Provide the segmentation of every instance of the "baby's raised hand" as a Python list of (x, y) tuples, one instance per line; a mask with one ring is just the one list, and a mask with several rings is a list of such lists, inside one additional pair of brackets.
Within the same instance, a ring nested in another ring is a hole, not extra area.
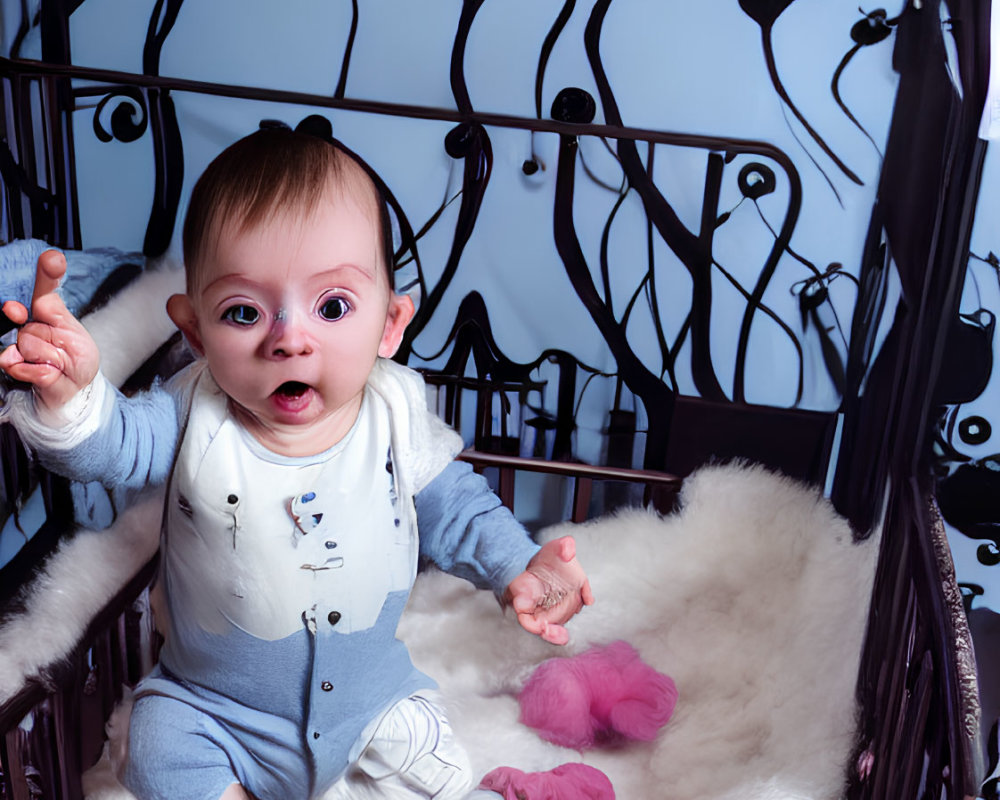
[(588, 579), (575, 554), (575, 542), (572, 537), (566, 536), (545, 544), (531, 560), (523, 573), (511, 582), (504, 595), (504, 602), (512, 606), (522, 627), (551, 643), (562, 645), (568, 642), (570, 636), (563, 625), (585, 605), (593, 604), (594, 599)]
[(35, 395), (42, 404), (51, 409), (60, 407), (90, 383), (98, 372), (99, 356), (96, 344), (84, 327), (68, 310), (56, 290), (66, 270), (66, 257), (57, 250), (46, 250), (37, 260), (35, 284), (31, 302), (31, 322), (27, 307), (16, 301), (6, 301), (1, 309), (11, 321), (20, 326), (16, 344), (7, 347), (0, 355), (0, 368), (14, 379), (31, 385)]

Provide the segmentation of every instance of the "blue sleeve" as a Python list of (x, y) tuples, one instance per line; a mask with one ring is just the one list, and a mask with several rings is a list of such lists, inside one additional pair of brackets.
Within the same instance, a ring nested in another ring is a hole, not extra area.
[(111, 412), (95, 432), (77, 446), (63, 450), (51, 450), (39, 453), (39, 460), (50, 470), (80, 483), (96, 482), (109, 489), (137, 490), (163, 483), (169, 475), (179, 435), (179, 424), (176, 401), (173, 394), (158, 386), (127, 399), (115, 389)]
[(485, 478), (477, 473), (465, 462), (453, 461), (415, 497), (421, 556), (448, 573), (467, 579), (479, 588), (491, 589), (499, 595), (522, 572), (539, 547), (490, 488)]
[(111, 525), (119, 513), (129, 506), (142, 490), (165, 483), (172, 467), (180, 431), (176, 396), (159, 385), (149, 390), (127, 399), (115, 389), (110, 412), (94, 433), (72, 448), (38, 451), (39, 461), (50, 470), (71, 479), (75, 521), (87, 529), (104, 529)]

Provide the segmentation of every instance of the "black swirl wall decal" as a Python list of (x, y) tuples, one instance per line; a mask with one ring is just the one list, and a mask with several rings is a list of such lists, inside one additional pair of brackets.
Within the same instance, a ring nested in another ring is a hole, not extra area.
[(37, 26), (40, 22), (41, 10), (37, 10), (33, 22), (30, 18), (27, 0), (20, 0), (20, 17), (17, 30), (12, 41), (10, 52), (11, 58), (16, 58), (20, 57), (20, 50), (27, 35), (30, 31), (32, 27)]
[[(534, 97), (536, 118), (543, 119), (543, 90), (545, 73), (549, 59), (556, 42), (561, 34), (575, 7), (575, 0), (565, 0), (564, 4), (552, 26), (546, 36), (540, 49), (538, 65), (536, 71)], [(523, 162), (522, 169), (525, 175), (532, 175), (545, 167), (535, 151), (534, 145), (535, 131), (529, 133), (531, 144), (530, 157)]]
[(993, 370), (993, 351), (995, 339), (996, 319), (994, 314), (986, 309), (979, 309), (973, 313), (959, 314), (947, 321), (947, 328), (945, 333), (941, 367), (933, 398), (937, 404), (948, 405), (967, 403), (978, 397), (985, 391)]
[[(609, 253), (610, 235), (616, 217), (629, 193), (624, 184), (620, 190), (606, 222), (602, 230), (599, 253), (599, 263), (604, 302), (608, 305), (609, 309), (614, 313), (614, 308)], [(622, 319), (623, 324), (627, 325), (627, 318), (638, 294), (647, 279), (644, 277), (629, 303), (625, 314)]]
[[(847, 350), (848, 338), (831, 299), (830, 287), (836, 279), (845, 278), (857, 288), (858, 280), (845, 270), (840, 262), (833, 262), (822, 272), (818, 271), (812, 276), (792, 285), (790, 291), (799, 298), (800, 321), (803, 331), (813, 330), (819, 339), (823, 363), (839, 396), (843, 396), (846, 385), (846, 368), (840, 346)], [(821, 312), (828, 309), (830, 320), (826, 320)]]
[(543, 115), (543, 88), (545, 71), (554, 46), (570, 18), (575, 7), (575, 0), (565, 0), (560, 12), (546, 36), (541, 47), (536, 72), (534, 96), (536, 116), (541, 119)]
[(492, 148), (488, 134), (480, 123), (459, 123), (445, 136), (444, 147), (450, 158), (463, 161), (463, 176), (460, 205), (451, 247), (440, 277), (431, 290), (423, 296), (416, 314), (408, 327), (407, 341), (411, 342), (423, 329), (435, 311), (458, 269), (463, 251), (472, 235), (489, 181), (493, 163)]
[[(711, 285), (710, 278), (711, 256), (705, 240), (711, 240), (716, 214), (712, 215), (712, 228), (698, 236), (689, 231), (650, 179), (642, 162), (635, 141), (619, 138), (617, 146), (619, 159), (629, 184), (640, 196), (648, 216), (665, 242), (689, 271), (692, 281), (691, 344), (692, 374), (697, 392), (706, 399), (725, 400), (726, 396), (719, 383), (713, 366), (710, 347)], [(622, 120), (601, 60), (599, 44), (602, 24), (611, 0), (598, 0), (593, 8), (585, 30), (585, 47), (601, 100), (606, 120), (613, 125), (622, 125)]]
[(850, 62), (860, 49), (880, 43), (890, 36), (896, 23), (896, 19), (888, 19), (885, 9), (877, 9), (868, 13), (851, 28), (850, 35), (855, 44), (847, 51), (835, 70), (831, 82), (831, 91), (836, 103), (847, 117), (871, 143), (881, 158), (881, 150), (876, 142), (843, 101), (840, 91), (840, 78)]
[[(776, 190), (777, 180), (774, 171), (768, 166), (759, 162), (749, 162), (742, 167), (738, 176), (738, 184), (743, 198), (737, 205), (737, 209), (746, 199), (752, 203), (761, 222), (787, 254), (810, 271), (810, 276), (793, 284), (790, 291), (799, 297), (800, 322), (804, 333), (812, 329), (818, 338), (825, 367), (838, 393), (842, 394), (844, 387), (844, 367), (843, 358), (831, 335), (835, 331), (845, 350), (847, 346), (847, 337), (830, 297), (829, 286), (837, 278), (842, 276), (857, 284), (856, 279), (838, 262), (831, 263), (823, 272), (814, 263), (799, 253), (775, 230), (758, 201)], [(797, 352), (799, 363), (799, 373), (796, 404), (801, 396), (804, 373), (804, 354), (798, 338), (777, 314), (761, 303), (759, 309), (780, 326)], [(753, 299), (716, 261), (715, 265), (751, 304)], [(736, 208), (719, 217), (718, 225), (724, 224)], [(821, 318), (821, 310), (830, 320), (831, 324)]]
[[(588, 380), (597, 376), (612, 377), (581, 361), (566, 350), (547, 348), (533, 361), (525, 363), (514, 362), (502, 352), (493, 334), (486, 303), (478, 292), (471, 292), (461, 302), (453, 325), (444, 345), (438, 353), (430, 355), (428, 360), (436, 359), (452, 348), (447, 363), (438, 371), (434, 371), (432, 380), (450, 387), (464, 382), (470, 357), (474, 362), (481, 404), (484, 390), (517, 390), (525, 407), (538, 416), (524, 423), (542, 430), (553, 430), (552, 450), (543, 456), (556, 460), (568, 460), (574, 458), (572, 434), (575, 429), (576, 412), (583, 390), (577, 392), (577, 378), (580, 373), (588, 374)], [(534, 377), (534, 373), (546, 362), (556, 365), (558, 371), (555, 419), (542, 408), (532, 406), (525, 401), (529, 392), (542, 390), (545, 384)], [(455, 415), (456, 395), (453, 391), (449, 396), (446, 414), (450, 417)]]
[[(641, 399), (647, 409), (649, 422), (644, 460), (646, 468), (663, 469), (665, 465), (666, 448), (674, 404), (674, 393), (658, 376), (650, 371), (636, 355), (628, 341), (625, 329), (597, 290), (576, 233), (573, 215), (573, 202), (577, 155), (577, 137), (561, 132), (557, 167), (553, 224), (556, 248), (572, 286), (606, 342), (618, 366), (618, 374), (631, 392)], [(594, 106), (592, 98), (588, 101), (583, 90), (571, 89), (560, 92), (553, 104), (553, 117), (566, 122), (590, 122)]]
[(995, 566), (1000, 563), (1000, 453), (977, 459), (971, 459), (966, 463), (960, 465), (937, 483), (937, 501), (943, 517), (952, 526), (967, 537), (985, 542), (977, 548), (977, 560), (985, 566)]
[[(667, 342), (658, 299), (655, 252), (655, 228), (647, 216), (646, 223), (646, 241), (647, 267), (644, 280), (655, 336), (661, 356), (661, 367), (659, 373), (661, 380), (665, 373), (673, 376), (673, 359), (670, 346)], [(718, 199), (717, 192), (718, 188), (711, 177), (713, 173), (713, 160), (718, 154), (710, 153), (708, 159), (708, 176), (706, 180), (706, 196), (715, 194), (715, 204)], [(649, 142), (647, 152), (646, 173), (650, 181), (653, 182), (656, 145)], [(676, 392), (676, 381), (672, 376), (671, 386)], [(719, 177), (721, 186), (721, 165)]]
[[(516, 364), (502, 352), (493, 334), (486, 303), (478, 292), (473, 291), (464, 297), (460, 304), (450, 331), (439, 351), (428, 356), (427, 361), (435, 360), (451, 349), (446, 364), (439, 370), (427, 370), (428, 382), (445, 388), (444, 418), (456, 424), (461, 418), (461, 392), (463, 388), (476, 388), (478, 418), (475, 432), (476, 446), (489, 450), (502, 449), (508, 444), (507, 437), (501, 432), (501, 443), (490, 442), (492, 432), (486, 430), (487, 409), (491, 404), (491, 395), (494, 390), (504, 391), (514, 387), (523, 395), (533, 390), (540, 391), (543, 384), (532, 379), (530, 365)], [(474, 366), (475, 379), (465, 378), (470, 357)], [(506, 413), (500, 424), (506, 425)]]
[[(127, 143), (135, 141), (143, 135), (148, 125), (148, 116), (145, 100), (142, 91), (135, 87), (121, 87), (113, 92), (106, 94), (99, 102), (95, 108), (92, 124), (95, 136), (101, 141), (107, 143), (116, 140)], [(114, 106), (109, 114), (105, 111), (110, 103)]]
[(352, 8), (352, 18), (347, 41), (345, 47), (345, 52), (343, 57), (340, 75), (334, 93), (334, 98), (341, 98), (345, 97), (347, 79), (355, 40), (358, 26), (359, 16), (358, 0), (351, 0)]
[(822, 150), (853, 183), (864, 185), (859, 177), (842, 161), (813, 127), (795, 105), (781, 81), (774, 55), (772, 35), (773, 27), (777, 19), (794, 0), (739, 0), (740, 8), (760, 26), (763, 52), (768, 72), (772, 83), (784, 106), (788, 108)]
[[(689, 319), (683, 330), (690, 330), (692, 376), (698, 393), (705, 399), (723, 401), (727, 399), (719, 383), (713, 366), (710, 345), (711, 297), (711, 271), (715, 263), (712, 254), (712, 241), (721, 216), (718, 211), (719, 179), (716, 168), (709, 165), (700, 231), (697, 236), (685, 227), (670, 204), (654, 184), (640, 158), (634, 141), (623, 138), (618, 140), (618, 156), (629, 184), (641, 197), (648, 217), (662, 238), (689, 272), (692, 280), (692, 301)], [(750, 332), (755, 315), (764, 308), (763, 297), (781, 256), (788, 248), (801, 206), (801, 186), (797, 172), (785, 153), (769, 147), (768, 154), (780, 163), (788, 179), (789, 200), (785, 217), (753, 290), (746, 296), (748, 301), (742, 319), (735, 364), (732, 401), (745, 402), (745, 374)], [(612, 0), (596, 0), (585, 30), (585, 48), (608, 124), (622, 125), (622, 119), (600, 56), (600, 38), (603, 21)], [(756, 176), (744, 175), (744, 189), (752, 195), (765, 194), (769, 185), (763, 171)], [(795, 403), (800, 400), (802, 388), (802, 376), (800, 368)], [(801, 359), (801, 348), (792, 333), (792, 339)], [(736, 153), (726, 153), (725, 160), (731, 160)]]
[[(801, 188), (795, 171), (786, 172), (789, 182), (789, 204), (784, 223), (780, 231), (775, 231), (764, 214), (758, 202), (761, 198), (774, 192), (777, 187), (777, 179), (773, 170), (764, 163), (751, 162), (741, 168), (738, 178), (738, 184), (745, 199), (751, 200), (765, 226), (775, 239), (752, 293), (748, 293), (726, 273), (727, 277), (747, 300), (739, 334), (734, 375), (733, 399), (738, 402), (745, 402), (745, 375), (750, 333), (755, 314), (760, 310), (777, 323), (786, 334), (796, 351), (799, 364), (795, 399), (793, 405), (797, 405), (802, 397), (804, 373), (804, 356), (798, 339), (787, 325), (770, 309), (763, 303), (763, 297), (782, 255), (786, 252), (808, 266), (812, 266), (794, 251), (790, 245), (791, 234), (801, 205)], [(721, 270), (721, 266), (713, 259), (713, 264)]]
[(989, 440), (992, 434), (992, 427), (987, 419), (977, 415), (973, 415), (962, 420), (959, 426), (959, 435), (962, 442), (968, 445), (977, 445), (982, 444)]
[(451, 87), (456, 103), (457, 109), (463, 113), (470, 113), (473, 109), (464, 74), (464, 59), (469, 34), (476, 15), (485, 0), (464, 0), (452, 51), (450, 73)]
[[(170, 243), (176, 222), (183, 182), (184, 164), (183, 145), (175, 108), (168, 89), (149, 88), (148, 92), (149, 116), (153, 142), (155, 179), (152, 205), (143, 246), (144, 255), (156, 257), (165, 252)], [(157, 0), (150, 18), (143, 50), (143, 72), (148, 75), (158, 75), (160, 56), (163, 45), (175, 22), (184, 0)]]
[(1000, 452), (974, 459), (962, 450), (980, 446), (988, 443), (994, 430), (989, 420), (979, 414), (963, 415), (962, 406), (980, 396), (986, 388), (993, 372), (996, 318), (990, 311), (980, 309), (972, 314), (961, 314), (949, 324), (938, 383), (934, 393), (935, 403), (948, 406), (939, 421), (934, 438), (935, 449), (936, 495), (943, 518), (956, 530), (972, 539), (985, 540), (977, 549), (977, 560), (988, 567), (1000, 564)]

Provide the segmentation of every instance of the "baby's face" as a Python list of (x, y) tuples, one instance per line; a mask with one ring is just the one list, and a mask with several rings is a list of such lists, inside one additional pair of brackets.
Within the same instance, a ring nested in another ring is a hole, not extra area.
[(201, 265), (196, 295), (189, 301), (193, 324), (185, 325), (171, 310), (171, 315), (206, 358), (214, 379), (230, 398), (239, 421), (266, 447), (287, 455), (310, 455), (332, 446), (350, 429), (356, 418), (366, 382), (377, 356), (393, 356), (413, 311), (412, 301), (391, 291), (381, 256), (376, 213), (347, 197), (333, 196), (329, 197), (305, 219), (290, 213), (271, 216), (259, 225), (242, 233), (235, 224), (223, 227), (213, 256)]

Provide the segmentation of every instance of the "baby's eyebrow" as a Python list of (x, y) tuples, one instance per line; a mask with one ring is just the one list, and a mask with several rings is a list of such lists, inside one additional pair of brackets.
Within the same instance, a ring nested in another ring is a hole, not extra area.
[[(344, 279), (345, 274), (358, 276), (368, 283), (377, 283), (376, 273), (362, 265), (351, 262), (345, 262), (332, 266), (319, 269), (303, 279), (305, 284), (310, 286), (334, 283)], [(227, 288), (229, 284), (265, 289), (264, 285), (243, 273), (237, 272), (231, 272), (215, 278), (200, 290), (203, 295), (213, 291)]]
[(217, 277), (200, 289), (203, 295), (216, 287), (230, 283), (235, 283), (255, 286), (259, 284), (241, 273), (230, 273)]
[(360, 265), (349, 262), (348, 263), (340, 264), (320, 271), (314, 274), (310, 279), (321, 281), (337, 277), (346, 271), (359, 273), (363, 278), (369, 281), (375, 282), (375, 275), (368, 269)]

